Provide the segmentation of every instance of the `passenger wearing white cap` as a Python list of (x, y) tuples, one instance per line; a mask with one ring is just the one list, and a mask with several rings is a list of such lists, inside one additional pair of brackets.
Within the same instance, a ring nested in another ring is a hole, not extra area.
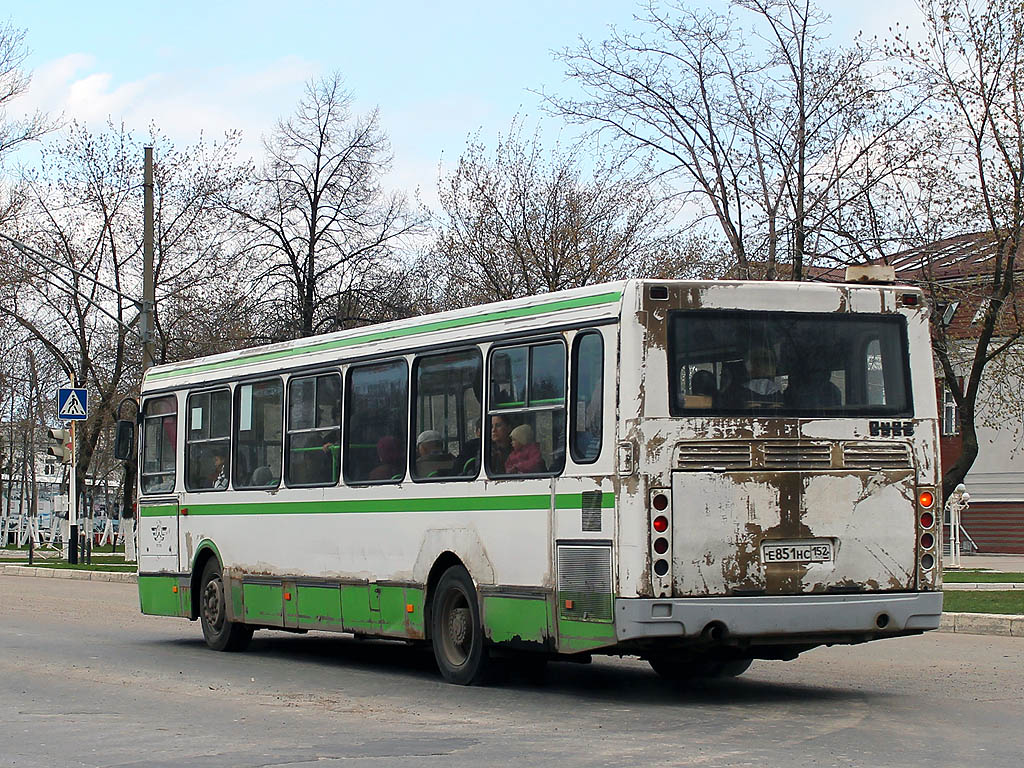
[(443, 450), (442, 437), (438, 430), (429, 429), (421, 432), (417, 438), (417, 448), (416, 475), (421, 478), (429, 477), (448, 476), (452, 474), (454, 458)]

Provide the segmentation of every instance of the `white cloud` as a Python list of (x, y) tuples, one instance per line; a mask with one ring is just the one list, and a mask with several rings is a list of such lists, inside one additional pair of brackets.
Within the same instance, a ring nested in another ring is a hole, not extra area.
[(77, 52), (36, 66), (30, 90), (14, 105), (25, 113), (40, 110), (84, 123), (97, 130), (109, 119), (116, 123), (124, 122), (130, 130), (143, 134), (153, 122), (173, 140), (182, 143), (195, 142), (201, 133), (215, 139), (228, 130), (238, 129), (243, 132), (243, 153), (254, 157), (260, 154), (262, 135), (271, 129), (277, 116), (289, 112), (301, 93), (303, 83), (318, 71), (313, 64), (298, 57), (290, 56), (270, 62), (256, 72), (243, 72), (227, 67), (204, 70), (192, 69), (151, 73), (132, 81), (118, 82), (112, 73), (98, 70), (94, 56)]

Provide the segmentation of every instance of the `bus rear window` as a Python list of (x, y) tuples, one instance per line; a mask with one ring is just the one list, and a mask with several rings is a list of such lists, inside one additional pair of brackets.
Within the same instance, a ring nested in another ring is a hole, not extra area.
[(794, 416), (875, 416), (908, 417), (912, 415), (905, 321), (900, 315), (854, 315), (700, 310), (673, 312), (670, 321), (670, 406), (672, 415), (723, 414)]

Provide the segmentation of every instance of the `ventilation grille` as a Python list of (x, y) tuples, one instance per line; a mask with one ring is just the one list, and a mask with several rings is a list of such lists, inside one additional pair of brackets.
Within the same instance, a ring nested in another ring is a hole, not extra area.
[(809, 443), (799, 442), (768, 442), (763, 445), (764, 465), (766, 469), (793, 469), (816, 468), (826, 469), (832, 467), (831, 444), (826, 442)]
[(675, 450), (675, 468), (686, 471), (772, 470), (855, 469), (873, 470), (886, 469), (908, 469), (912, 467), (911, 455), (908, 444), (897, 442), (846, 442), (840, 448), (828, 441), (754, 441), (749, 443), (721, 441), (690, 441), (679, 443)]
[(612, 621), (612, 590), (611, 547), (603, 546), (559, 545), (557, 551), (559, 616), (566, 619), (584, 621)]
[(845, 466), (849, 468), (866, 469), (902, 469), (911, 467), (910, 455), (907, 445), (899, 443), (845, 443), (843, 447)]
[(581, 519), (581, 524), (583, 532), (600, 532), (602, 525), (602, 511), (603, 493), (599, 491), (582, 492)]
[(749, 443), (737, 443), (706, 441), (693, 441), (679, 444), (676, 449), (676, 457), (675, 464), (678, 469), (696, 471), (743, 469), (751, 467), (751, 447)]

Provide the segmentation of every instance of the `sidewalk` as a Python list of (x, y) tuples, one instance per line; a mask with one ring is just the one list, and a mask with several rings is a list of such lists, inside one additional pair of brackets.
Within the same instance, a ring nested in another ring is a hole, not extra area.
[[(960, 570), (975, 569), (980, 569), (1005, 572), (1019, 572), (1024, 573), (1024, 555), (976, 554), (969, 555), (963, 554), (960, 558)], [(950, 568), (950, 556), (943, 555), (943, 568)]]
[(73, 569), (63, 569), (18, 565), (5, 565), (0, 567), (0, 574), (8, 576), (31, 576), (47, 578), (130, 583), (137, 583), (137, 575), (133, 572), (96, 571)]

